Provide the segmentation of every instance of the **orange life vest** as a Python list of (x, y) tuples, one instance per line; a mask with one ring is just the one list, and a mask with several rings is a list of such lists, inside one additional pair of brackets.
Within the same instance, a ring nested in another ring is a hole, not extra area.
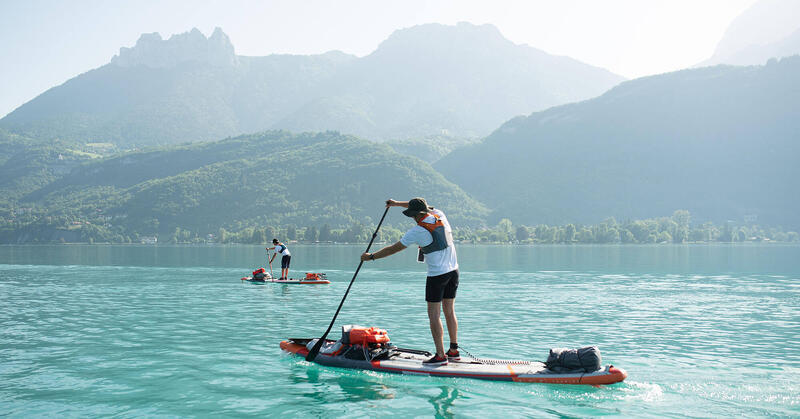
[[(420, 248), (423, 254), (427, 254), (447, 248), (449, 245), (443, 222), (441, 220), (438, 216), (432, 213), (429, 213), (419, 221), (416, 223), (431, 234), (433, 241), (428, 245)], [(435, 222), (433, 223), (424, 222), (424, 220), (427, 216), (431, 216), (435, 218)]]

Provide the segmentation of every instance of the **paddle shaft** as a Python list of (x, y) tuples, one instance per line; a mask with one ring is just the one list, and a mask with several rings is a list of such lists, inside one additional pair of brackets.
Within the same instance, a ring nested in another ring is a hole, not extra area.
[[(349, 292), (364, 262), (362, 259), (359, 264), (341, 301), (333, 317), (329, 326), (324, 334), (317, 342), (308, 354), (305, 359), (310, 362), (314, 360), (320, 351), (321, 347), (332, 328), (338, 315)], [(365, 252), (369, 252), (370, 249), (385, 218), (390, 207), (388, 205), (375, 230)]]
[(270, 269), (270, 274), (273, 279), (274, 279), (271, 262), (269, 248), (267, 248), (267, 259)]

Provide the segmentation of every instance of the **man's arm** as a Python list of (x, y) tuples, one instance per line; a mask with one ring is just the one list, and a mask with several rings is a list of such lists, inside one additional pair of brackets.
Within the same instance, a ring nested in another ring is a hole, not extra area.
[(397, 206), (401, 207), (408, 208), (408, 201), (397, 201), (392, 199), (388, 199), (386, 202), (387, 207)]
[(368, 253), (366, 252), (361, 255), (361, 260), (365, 261), (387, 257), (400, 251), (401, 251), (407, 247), (399, 241), (394, 244), (385, 247), (373, 253)]

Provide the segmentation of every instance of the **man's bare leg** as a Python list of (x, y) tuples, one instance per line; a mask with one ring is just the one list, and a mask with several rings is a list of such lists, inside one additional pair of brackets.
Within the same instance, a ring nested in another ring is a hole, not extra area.
[(440, 312), (441, 303), (437, 302), (436, 303), (428, 302), (427, 305), (431, 333), (436, 347), (436, 354), (440, 356), (445, 356), (443, 341), (443, 328), (440, 316), (441, 310)]
[(444, 313), (446, 321), (448, 334), (450, 339), (450, 343), (458, 343), (458, 323), (456, 315), (454, 309), (454, 304), (455, 298), (451, 299), (443, 299), (442, 304), (442, 309)]

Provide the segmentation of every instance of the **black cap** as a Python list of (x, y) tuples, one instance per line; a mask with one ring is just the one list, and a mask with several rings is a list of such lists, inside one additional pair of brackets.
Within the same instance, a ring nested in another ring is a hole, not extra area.
[(275, 238), (272, 240), (273, 244), (277, 244), (279, 242), (277, 238)]
[(425, 212), (435, 209), (432, 207), (428, 206), (424, 198), (418, 197), (409, 200), (408, 205), (408, 209), (404, 210), (403, 214), (409, 217), (413, 217), (419, 213)]

